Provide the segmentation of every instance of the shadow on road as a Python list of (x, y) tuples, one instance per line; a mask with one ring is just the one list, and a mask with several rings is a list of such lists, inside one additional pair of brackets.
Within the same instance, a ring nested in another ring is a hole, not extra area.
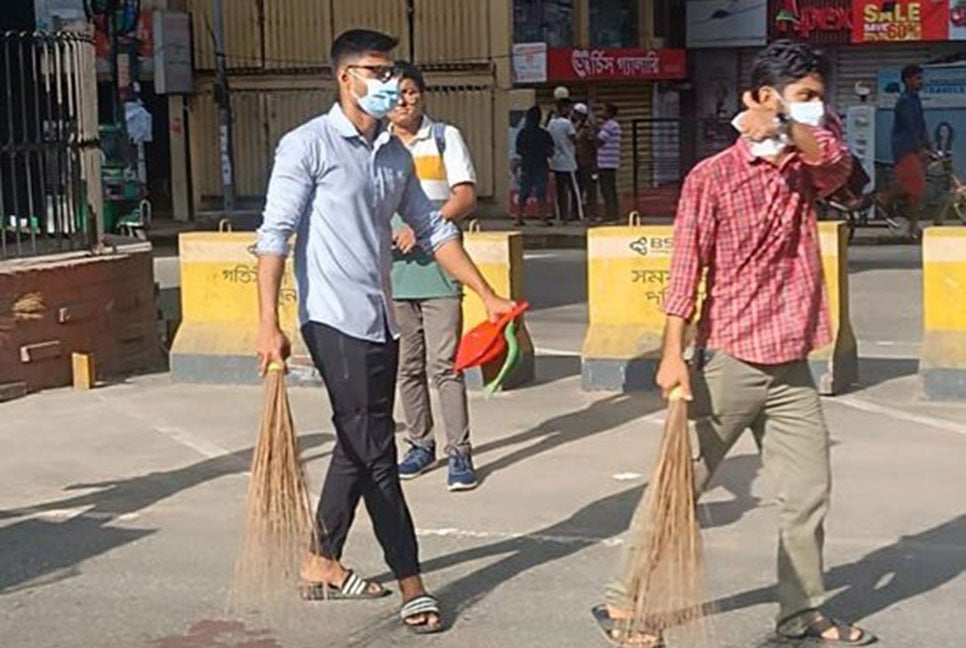
[(914, 358), (859, 358), (859, 388), (868, 388), (900, 378), (913, 375), (918, 372), (919, 360)]
[(535, 355), (535, 380), (525, 387), (529, 389), (575, 376), (581, 374), (581, 357), (571, 355), (541, 355)]
[(482, 444), (474, 447), (474, 457), (480, 459), (485, 454), (505, 447), (528, 443), (531, 444), (478, 467), (477, 476), (481, 482), (495, 473), (535, 456), (573, 442), (606, 432), (653, 412), (664, 406), (657, 398), (635, 395), (617, 394), (594, 402), (582, 409), (545, 420), (535, 427), (517, 434)]
[[(57, 582), (77, 574), (82, 562), (155, 533), (157, 529), (127, 529), (108, 526), (174, 495), (218, 478), (243, 473), (249, 469), (253, 447), (172, 470), (155, 472), (127, 479), (90, 484), (73, 484), (65, 490), (99, 489), (95, 492), (19, 509), (0, 510), (0, 521), (46, 514), (54, 520), (32, 517), (0, 528), (0, 594)], [(312, 434), (301, 437), (302, 452), (331, 440), (332, 434)], [(305, 458), (310, 461), (320, 457), (314, 456)], [(62, 516), (67, 519), (57, 521)]]
[[(439, 593), (451, 618), (471, 607), (487, 596), (492, 590), (532, 569), (567, 557), (625, 532), (644, 492), (644, 484), (622, 491), (586, 505), (565, 520), (520, 538), (513, 538), (429, 560), (423, 566), (426, 573), (442, 570), (461, 564), (504, 555), (500, 561), (473, 572), (445, 586)], [(712, 521), (702, 526), (708, 528), (730, 524), (758, 506), (758, 500), (750, 495), (745, 486), (739, 486), (734, 501), (708, 504), (705, 509)], [(756, 455), (742, 455), (724, 460), (718, 474), (727, 475), (727, 482), (717, 482), (730, 490), (734, 484), (750, 484), (759, 467)], [(591, 582), (586, 587), (603, 589), (605, 582)]]
[[(833, 613), (850, 621), (863, 619), (907, 600), (938, 588), (955, 579), (966, 571), (966, 546), (962, 543), (966, 535), (966, 514), (912, 536), (903, 536), (894, 544), (877, 549), (854, 562), (832, 568), (827, 574), (826, 585), (829, 591), (842, 590), (830, 598), (826, 606)], [(775, 601), (775, 587), (766, 587), (753, 590), (719, 600), (711, 604), (716, 613), (728, 612)]]

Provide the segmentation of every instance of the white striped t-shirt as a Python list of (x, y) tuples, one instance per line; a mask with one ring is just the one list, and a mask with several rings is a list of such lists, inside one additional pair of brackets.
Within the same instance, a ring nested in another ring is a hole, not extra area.
[(599, 132), (598, 138), (602, 145), (597, 150), (598, 168), (603, 169), (615, 169), (619, 168), (621, 151), (621, 129), (619, 124), (616, 119), (612, 119), (604, 123)]

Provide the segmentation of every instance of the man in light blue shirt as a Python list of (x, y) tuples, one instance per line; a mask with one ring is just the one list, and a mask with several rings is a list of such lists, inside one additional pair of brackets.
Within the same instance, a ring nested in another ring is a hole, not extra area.
[(496, 296), (464, 251), (455, 226), (443, 219), (420, 187), (409, 150), (379, 122), (399, 101), (398, 75), (390, 55), (398, 40), (369, 30), (351, 30), (335, 39), (331, 58), (340, 87), (339, 100), (329, 112), (289, 132), (279, 143), (257, 243), (261, 321), (258, 348), (263, 373), (271, 362), (285, 362), (290, 346), (279, 326), (277, 304), (289, 239), (295, 234), (295, 268), (302, 334), (330, 395), (337, 440), (317, 511), (319, 545), (302, 568), (303, 594), (310, 598), (377, 598), (389, 593), (380, 585), (360, 578), (341, 564), (342, 551), (360, 497), (364, 500), (387, 561), (400, 586), (404, 604), (401, 615), (406, 626), (418, 633), (438, 632), (443, 626), (438, 603), (423, 590), (413, 523), (400, 486), (394, 431), (393, 410), (398, 358), (397, 330), (391, 305), (392, 217), (397, 211), (414, 231), (419, 246), (430, 252), (449, 274), (480, 295), (492, 319), (510, 311), (512, 303)]

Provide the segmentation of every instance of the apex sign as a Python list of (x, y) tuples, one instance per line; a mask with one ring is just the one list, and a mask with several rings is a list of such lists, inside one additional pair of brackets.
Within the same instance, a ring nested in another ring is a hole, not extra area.
[(851, 0), (770, 0), (770, 22), (771, 40), (786, 38), (796, 38), (800, 40), (818, 43), (846, 43), (850, 41), (852, 31), (853, 11)]

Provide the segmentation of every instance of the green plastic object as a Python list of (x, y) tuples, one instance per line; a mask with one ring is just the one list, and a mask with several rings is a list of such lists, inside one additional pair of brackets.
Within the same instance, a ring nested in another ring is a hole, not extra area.
[(520, 360), (519, 345), (515, 333), (515, 323), (512, 319), (505, 328), (504, 332), (504, 336), (507, 343), (507, 354), (503, 365), (494, 380), (485, 386), (484, 391), (485, 398), (490, 398), (496, 393), (501, 390), (506, 381), (518, 367)]

